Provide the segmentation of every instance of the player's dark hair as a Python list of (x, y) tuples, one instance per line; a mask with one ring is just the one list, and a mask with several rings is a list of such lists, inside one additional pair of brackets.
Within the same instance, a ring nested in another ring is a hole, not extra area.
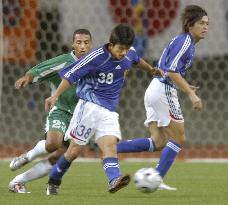
[(82, 34), (89, 35), (91, 40), (92, 40), (92, 36), (89, 30), (85, 29), (78, 29), (74, 31), (73, 36), (73, 42), (75, 38), (76, 33), (77, 34)]
[(187, 6), (186, 6), (181, 16), (182, 24), (183, 33), (184, 32), (189, 32), (189, 27), (193, 26), (195, 23), (196, 22), (200, 20), (204, 16), (208, 16), (206, 11), (202, 8), (196, 5), (189, 5)]
[(135, 38), (135, 34), (133, 30), (128, 24), (123, 23), (118, 25), (112, 30), (110, 37), (109, 42), (113, 44), (113, 45), (118, 44), (125, 45), (129, 47), (132, 46), (133, 43)]

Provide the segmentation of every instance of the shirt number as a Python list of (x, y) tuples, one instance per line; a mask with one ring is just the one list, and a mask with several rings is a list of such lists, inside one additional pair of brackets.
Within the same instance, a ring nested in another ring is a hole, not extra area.
[(101, 83), (112, 84), (113, 82), (113, 73), (106, 73), (108, 74), (103, 73), (99, 73), (99, 75), (98, 82)]

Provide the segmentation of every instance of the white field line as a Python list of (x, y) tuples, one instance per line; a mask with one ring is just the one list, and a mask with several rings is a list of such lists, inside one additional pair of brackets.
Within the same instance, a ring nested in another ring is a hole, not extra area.
[[(179, 160), (177, 161), (182, 161), (188, 163), (228, 163), (228, 158), (192, 158), (194, 159), (189, 159)], [(129, 162), (156, 162), (160, 159), (156, 158), (125, 158), (120, 160), (120, 161)], [(84, 158), (80, 157), (73, 162), (101, 162), (101, 159), (97, 158)], [(0, 161), (4, 161), (9, 162), (14, 158), (2, 158), (4, 159), (0, 159)], [(35, 160), (35, 162), (40, 160), (39, 158)]]

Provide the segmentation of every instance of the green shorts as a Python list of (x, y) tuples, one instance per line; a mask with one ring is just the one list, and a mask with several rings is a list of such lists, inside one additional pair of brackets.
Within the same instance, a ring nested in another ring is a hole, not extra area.
[(73, 115), (70, 113), (64, 110), (62, 110), (58, 108), (56, 106), (52, 108), (49, 113), (46, 120), (45, 132), (47, 133), (49, 131), (58, 131), (60, 132), (64, 135), (69, 125), (71, 119)]

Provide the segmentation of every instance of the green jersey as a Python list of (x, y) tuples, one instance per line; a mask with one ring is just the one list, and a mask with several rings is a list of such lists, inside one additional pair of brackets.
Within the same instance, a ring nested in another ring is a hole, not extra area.
[[(44, 82), (45, 81), (49, 83), (52, 91), (52, 93), (56, 90), (59, 85), (61, 81), (60, 75), (59, 77), (58, 72), (58, 71), (78, 60), (77, 58), (72, 51), (71, 53), (65, 54), (52, 58), (41, 63), (31, 68), (27, 73), (33, 76), (33, 80), (32, 83), (40, 82)], [(62, 93), (59, 97), (55, 105), (58, 109), (60, 109), (64, 110), (73, 114), (74, 109), (78, 100), (76, 97), (75, 88), (76, 90), (75, 85), (69, 88)]]

